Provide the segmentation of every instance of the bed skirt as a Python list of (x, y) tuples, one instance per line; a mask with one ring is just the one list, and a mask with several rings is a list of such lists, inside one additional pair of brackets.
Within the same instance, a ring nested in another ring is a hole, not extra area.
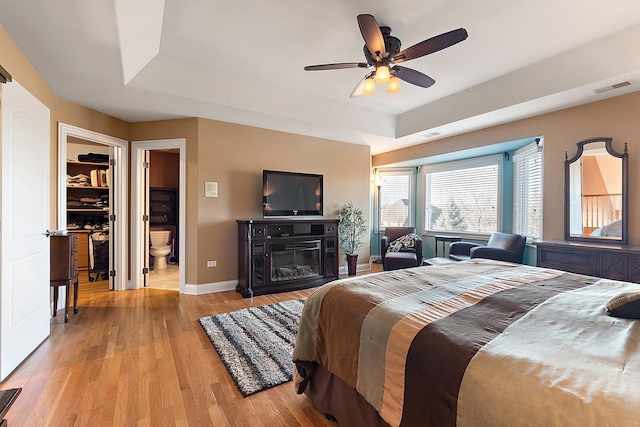
[(364, 427), (389, 427), (388, 423), (383, 420), (375, 409), (354, 389), (322, 366), (314, 363), (312, 378), (307, 385), (304, 393), (311, 399), (316, 409), (337, 419), (339, 425), (343, 426)]

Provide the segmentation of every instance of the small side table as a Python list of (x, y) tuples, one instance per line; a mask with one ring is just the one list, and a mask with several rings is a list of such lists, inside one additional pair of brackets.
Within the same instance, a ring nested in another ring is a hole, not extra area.
[(445, 242), (449, 242), (449, 243), (462, 241), (460, 236), (446, 235), (436, 235), (434, 236), (435, 240), (435, 256), (438, 257), (438, 252), (439, 242), (442, 242), (442, 257), (446, 257), (446, 251)]

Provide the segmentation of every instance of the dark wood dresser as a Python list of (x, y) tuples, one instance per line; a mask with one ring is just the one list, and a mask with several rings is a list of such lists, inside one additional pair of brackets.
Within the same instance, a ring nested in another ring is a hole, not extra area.
[(640, 247), (636, 246), (583, 243), (564, 241), (546, 241), (537, 243), (537, 266), (557, 269), (570, 272), (611, 279), (640, 283)]
[(53, 316), (56, 316), (58, 295), (58, 289), (61, 285), (66, 287), (65, 311), (65, 324), (69, 319), (68, 310), (71, 284), (74, 286), (74, 313), (78, 313), (77, 305), (78, 289), (78, 235), (71, 233), (67, 235), (52, 235), (50, 238), (50, 286), (54, 288), (53, 303)]

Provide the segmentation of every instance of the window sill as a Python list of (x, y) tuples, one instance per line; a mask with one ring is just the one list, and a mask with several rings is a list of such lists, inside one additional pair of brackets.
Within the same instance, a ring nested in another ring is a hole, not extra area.
[(436, 235), (452, 235), (459, 236), (465, 240), (471, 240), (488, 241), (491, 235), (492, 234), (471, 233), (467, 232), (451, 231), (440, 231), (422, 230), (422, 236), (433, 237)]

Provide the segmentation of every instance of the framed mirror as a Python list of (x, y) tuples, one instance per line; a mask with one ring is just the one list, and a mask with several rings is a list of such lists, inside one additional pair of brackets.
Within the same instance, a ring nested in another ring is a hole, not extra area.
[(623, 153), (616, 152), (612, 146), (612, 137), (598, 137), (577, 142), (577, 154), (569, 159), (565, 151), (564, 172), (565, 210), (565, 240), (578, 240), (601, 243), (605, 242), (612, 243), (626, 244), (628, 232), (628, 156), (626, 142)]

